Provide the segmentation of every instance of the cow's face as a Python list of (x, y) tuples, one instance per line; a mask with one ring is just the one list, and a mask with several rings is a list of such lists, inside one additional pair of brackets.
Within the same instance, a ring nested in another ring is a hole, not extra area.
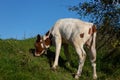
[(35, 56), (39, 56), (45, 52), (45, 48), (43, 43), (42, 38), (40, 35), (37, 35), (37, 39), (35, 43)]
[(52, 43), (52, 39), (51, 41), (52, 37), (52, 36), (49, 31), (42, 37), (38, 34), (37, 37), (37, 39), (35, 43), (35, 54), (33, 55), (38, 56), (39, 56), (44, 53), (47, 49), (48, 48), (49, 48)]

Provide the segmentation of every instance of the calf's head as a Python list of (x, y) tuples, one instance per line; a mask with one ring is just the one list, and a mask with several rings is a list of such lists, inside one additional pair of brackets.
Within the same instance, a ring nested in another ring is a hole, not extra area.
[(38, 33), (37, 38), (35, 42), (35, 54), (33, 55), (38, 56), (39, 56), (43, 54), (47, 49), (48, 48), (50, 47), (51, 43), (51, 38), (49, 34), (48, 33), (47, 31), (46, 36), (45, 34), (42, 38)]

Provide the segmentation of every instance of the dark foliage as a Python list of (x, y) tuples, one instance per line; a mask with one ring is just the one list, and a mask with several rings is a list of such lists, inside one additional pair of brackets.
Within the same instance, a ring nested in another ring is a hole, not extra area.
[(89, 20), (98, 24), (98, 26), (101, 26), (103, 24), (108, 26), (112, 26), (113, 28), (113, 26), (118, 28), (120, 24), (120, 6), (119, 1), (115, 0), (90, 0), (92, 1), (81, 3), (78, 4), (78, 5), (70, 7), (69, 10), (77, 12), (81, 17), (86, 17), (84, 16), (92, 17), (88, 19), (91, 19)]

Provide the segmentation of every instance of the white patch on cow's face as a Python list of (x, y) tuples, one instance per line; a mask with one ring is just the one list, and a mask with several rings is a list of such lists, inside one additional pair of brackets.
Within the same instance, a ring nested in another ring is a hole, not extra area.
[(44, 48), (43, 42), (42, 44), (41, 42), (41, 47)]
[(48, 47), (49, 49), (50, 45), (45, 45), (47, 49)]
[(42, 50), (42, 52), (38, 54), (38, 53), (35, 52), (35, 56), (39, 56), (43, 54), (45, 51), (46, 50)]
[(48, 36), (43, 36), (43, 40), (45, 40), (50, 37)]
[(42, 54), (46, 51), (44, 50), (40, 53)]
[(40, 41), (42, 44), (42, 39)]

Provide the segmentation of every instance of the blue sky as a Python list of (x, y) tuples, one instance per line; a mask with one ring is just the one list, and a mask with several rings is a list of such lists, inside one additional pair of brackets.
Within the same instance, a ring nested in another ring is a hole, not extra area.
[(68, 8), (69, 6), (76, 5), (78, 4), (80, 0), (0, 0), (0, 38), (4, 39), (13, 38), (20, 39), (33, 37), (37, 35), (38, 34), (42, 34), (42, 35), (50, 29), (58, 19), (63, 18), (79, 18), (79, 16), (74, 12), (69, 11)]

